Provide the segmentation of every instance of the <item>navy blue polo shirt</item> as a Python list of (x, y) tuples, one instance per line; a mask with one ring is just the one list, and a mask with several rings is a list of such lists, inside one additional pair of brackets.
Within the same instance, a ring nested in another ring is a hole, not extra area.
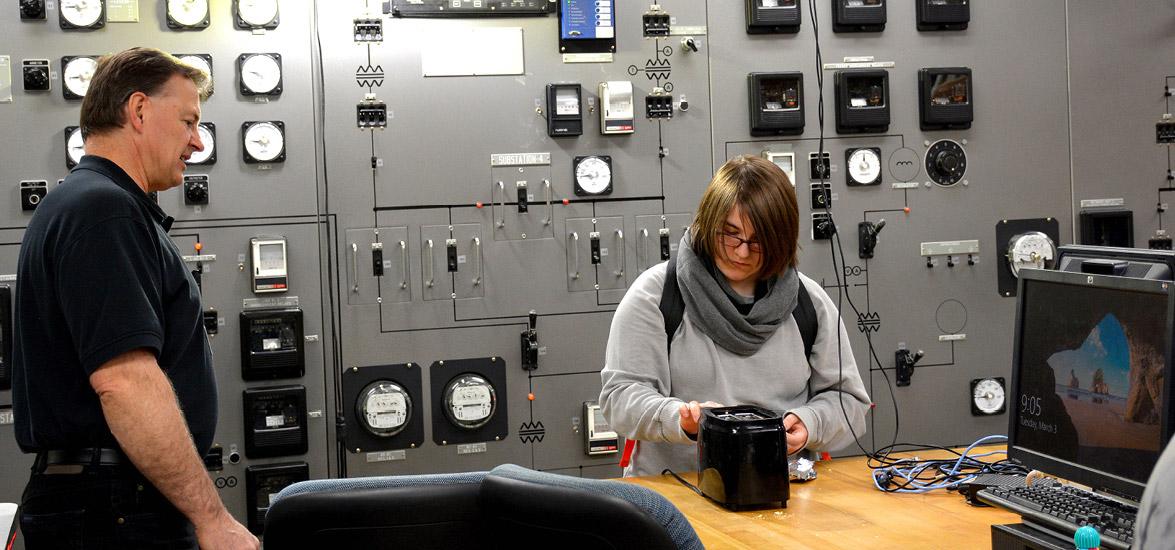
[(172, 384), (198, 451), (203, 455), (211, 445), (217, 419), (217, 395), (210, 348), (202, 320), (199, 288), (168, 233), (172, 221), (117, 164), (100, 157), (85, 155), (60, 186), (51, 191), (38, 206), (26, 230), (20, 253), (16, 291), (13, 360), (13, 397), (16, 440), (23, 451), (117, 446), (88, 377), (100, 366), (123, 353), (137, 349), (149, 349)]

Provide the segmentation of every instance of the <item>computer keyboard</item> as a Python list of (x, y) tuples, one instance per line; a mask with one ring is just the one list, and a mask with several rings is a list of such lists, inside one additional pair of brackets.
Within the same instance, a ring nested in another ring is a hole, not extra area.
[(1119, 550), (1128, 550), (1133, 541), (1134, 529), (1137, 507), (1133, 506), (1087, 491), (1068, 486), (1032, 486), (1028, 487), (992, 487), (979, 491), (978, 495), (981, 501), (1017, 512), (1025, 519), (1071, 536), (1080, 526), (1091, 525), (1101, 533), (1102, 546)]

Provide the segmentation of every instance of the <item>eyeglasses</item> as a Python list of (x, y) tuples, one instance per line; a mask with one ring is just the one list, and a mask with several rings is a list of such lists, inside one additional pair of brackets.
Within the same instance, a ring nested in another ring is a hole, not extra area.
[(748, 245), (748, 250), (753, 253), (757, 253), (761, 252), (761, 243), (757, 241), (744, 239), (735, 234), (723, 232), (719, 232), (723, 243), (727, 247), (733, 250), (737, 249), (744, 244)]

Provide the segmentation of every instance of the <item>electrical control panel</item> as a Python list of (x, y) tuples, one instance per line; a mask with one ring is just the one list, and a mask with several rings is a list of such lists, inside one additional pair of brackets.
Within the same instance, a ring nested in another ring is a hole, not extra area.
[(779, 135), (797, 135), (803, 133), (805, 121), (803, 98), (803, 74), (799, 72), (775, 72), (771, 73), (749, 73), (748, 78), (750, 133), (754, 136)]
[(954, 31), (967, 29), (970, 19), (970, 0), (915, 0), (917, 23), (917, 30), (922, 31)]
[(305, 357), (303, 319), (303, 311), (298, 308), (266, 309), (248, 310), (240, 312), (241, 362), (241, 377), (247, 381), (302, 377), (305, 373)]
[(247, 458), (264, 458), (306, 454), (308, 447), (306, 387), (301, 385), (290, 385), (247, 389), (243, 393), (243, 400), (245, 428), (245, 453)]
[(838, 33), (859, 32), (880, 32), (884, 30), (887, 22), (887, 0), (832, 0), (833, 8), (833, 30)]
[(888, 71), (883, 69), (846, 69), (835, 72), (836, 111), (836, 129), (838, 133), (883, 133), (889, 130), (890, 118), (889, 81)]
[(973, 120), (973, 93), (972, 72), (970, 68), (961, 67), (949, 68), (924, 68), (919, 70), (918, 75), (920, 126), (922, 130), (969, 129)]
[(297, 482), (310, 480), (309, 464), (302, 462), (290, 462), (250, 466), (245, 469), (246, 485), (246, 498), (248, 514), (247, 526), (252, 533), (260, 535), (264, 532), (265, 518), (269, 508), (273, 502), (276, 495), (283, 489)]
[(757, 34), (780, 33), (793, 34), (799, 31), (802, 21), (802, 13), (799, 0), (746, 0), (746, 33), (751, 34)]

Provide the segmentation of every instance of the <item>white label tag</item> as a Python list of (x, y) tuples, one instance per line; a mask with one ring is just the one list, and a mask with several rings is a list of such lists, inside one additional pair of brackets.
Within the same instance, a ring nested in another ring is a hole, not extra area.
[(265, 417), (266, 426), (270, 428), (278, 428), (284, 426), (284, 415), (271, 415)]

